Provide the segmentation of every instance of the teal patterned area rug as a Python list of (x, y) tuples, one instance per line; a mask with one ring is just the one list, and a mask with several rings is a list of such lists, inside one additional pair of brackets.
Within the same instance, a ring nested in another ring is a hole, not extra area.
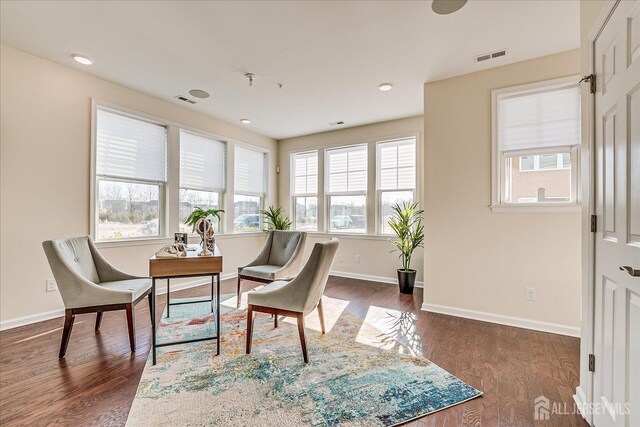
[[(150, 356), (143, 373), (127, 422), (129, 427), (154, 425), (207, 426), (390, 426), (402, 423), (480, 396), (481, 392), (424, 358), (415, 356), (412, 346), (412, 325), (416, 315), (371, 306), (365, 320), (347, 311), (348, 301), (324, 297), (325, 319), (327, 323), (327, 334), (321, 335), (316, 311), (306, 317), (310, 364), (303, 363), (297, 330), (294, 319), (284, 319), (276, 330), (269, 315), (259, 313), (255, 321), (252, 355), (245, 355), (246, 308), (236, 309), (235, 295), (223, 295), (221, 356), (215, 356), (215, 341), (211, 341), (159, 348), (156, 366), (151, 366)], [(209, 303), (171, 306), (171, 318), (162, 317), (158, 332), (158, 343), (168, 339), (191, 338), (216, 331)]]

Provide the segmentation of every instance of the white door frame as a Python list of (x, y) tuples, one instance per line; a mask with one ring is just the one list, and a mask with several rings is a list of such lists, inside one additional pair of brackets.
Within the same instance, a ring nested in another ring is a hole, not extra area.
[[(587, 125), (582, 127), (583, 132), (581, 148), (582, 208), (582, 308), (581, 331), (580, 360), (580, 383), (573, 398), (579, 409), (588, 407), (594, 400), (594, 380), (593, 373), (589, 371), (589, 355), (594, 354), (595, 314), (595, 234), (591, 232), (591, 215), (595, 213), (595, 193), (596, 189), (595, 158), (595, 96), (589, 92), (589, 85), (585, 84), (582, 88), (582, 120), (586, 120)], [(588, 74), (595, 74), (595, 41), (605, 26), (620, 0), (613, 2), (606, 2), (594, 24), (587, 40)], [(588, 410), (583, 416), (589, 424), (593, 426), (593, 416)]]

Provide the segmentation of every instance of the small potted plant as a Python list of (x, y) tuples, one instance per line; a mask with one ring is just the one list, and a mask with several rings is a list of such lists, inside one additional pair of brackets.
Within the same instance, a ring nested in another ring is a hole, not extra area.
[(387, 222), (396, 235), (396, 239), (390, 239), (390, 241), (396, 248), (394, 251), (400, 252), (399, 257), (402, 261), (403, 268), (397, 270), (397, 273), (400, 292), (404, 294), (412, 294), (414, 288), (416, 276), (416, 270), (410, 268), (411, 258), (414, 251), (419, 247), (423, 247), (424, 237), (424, 226), (422, 225), (423, 213), (424, 211), (418, 208), (418, 202), (413, 203), (403, 202), (402, 206), (396, 203), (393, 207), (393, 217)]
[(291, 228), (292, 222), (289, 218), (285, 216), (281, 207), (274, 208), (273, 206), (269, 206), (267, 210), (261, 210), (260, 212), (264, 217), (267, 227), (264, 231), (277, 230), (288, 230)]
[[(210, 218), (216, 217), (219, 221), (221, 218), (220, 214), (225, 212), (224, 210), (212, 209), (204, 210), (200, 207), (196, 207), (187, 218), (184, 223), (191, 226), (193, 232), (197, 232), (202, 238), (201, 244), (204, 240), (204, 226), (203, 221), (199, 222), (201, 219), (209, 221), (209, 227), (207, 227), (210, 231), (207, 237), (211, 243), (210, 246), (213, 246), (214, 243), (212, 238), (213, 236), (213, 227)], [(198, 230), (195, 228), (197, 227), (201, 228)], [(208, 248), (212, 250), (212, 247)]]

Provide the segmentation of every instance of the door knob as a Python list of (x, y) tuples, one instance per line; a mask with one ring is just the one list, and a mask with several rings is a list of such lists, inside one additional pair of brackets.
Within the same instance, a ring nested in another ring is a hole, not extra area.
[(640, 277), (640, 269), (635, 269), (629, 266), (620, 266), (620, 270), (625, 271), (629, 274), (634, 277)]

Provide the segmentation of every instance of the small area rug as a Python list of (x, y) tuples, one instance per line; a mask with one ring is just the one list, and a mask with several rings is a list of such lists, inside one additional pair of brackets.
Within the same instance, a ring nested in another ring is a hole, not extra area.
[[(215, 340), (160, 348), (156, 365), (152, 366), (150, 356), (143, 373), (127, 422), (129, 427), (154, 425), (189, 426), (389, 426), (399, 424), (480, 396), (481, 392), (428, 360), (415, 355), (410, 344), (404, 344), (402, 335), (411, 329), (411, 319), (397, 319), (383, 332), (376, 327), (376, 322), (360, 318), (348, 310), (348, 301), (323, 297), (328, 333), (320, 334), (316, 311), (306, 317), (310, 364), (303, 363), (297, 330), (293, 319), (280, 322), (279, 328), (274, 329), (272, 317), (260, 313), (255, 320), (252, 355), (245, 355), (246, 307), (236, 309), (235, 295), (223, 295), (221, 315), (222, 330), (221, 355), (215, 356)], [(215, 331), (209, 303), (171, 306), (171, 318), (162, 317), (158, 331), (158, 343), (169, 339), (192, 338)]]

